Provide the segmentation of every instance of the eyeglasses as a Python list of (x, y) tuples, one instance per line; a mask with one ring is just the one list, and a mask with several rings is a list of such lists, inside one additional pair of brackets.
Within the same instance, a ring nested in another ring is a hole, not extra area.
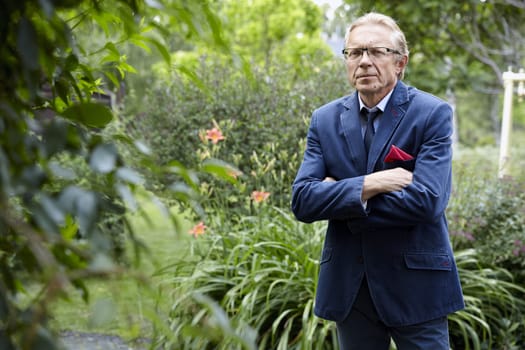
[(342, 50), (342, 53), (347, 60), (356, 60), (360, 59), (363, 55), (365, 51), (366, 51), (371, 59), (377, 59), (379, 60), (385, 58), (389, 54), (396, 54), (401, 55), (401, 53), (397, 50), (385, 47), (371, 47), (367, 48), (346, 48)]

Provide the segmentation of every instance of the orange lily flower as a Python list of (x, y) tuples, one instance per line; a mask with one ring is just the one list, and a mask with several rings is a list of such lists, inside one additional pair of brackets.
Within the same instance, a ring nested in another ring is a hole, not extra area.
[(206, 139), (211, 140), (213, 144), (217, 144), (220, 141), (225, 139), (225, 138), (222, 133), (218, 128), (215, 127), (209, 130), (206, 130)]
[(194, 237), (198, 237), (200, 235), (204, 234), (207, 227), (207, 225), (206, 227), (202, 221), (195, 225), (189, 232), (190, 235), (191, 233)]
[(263, 202), (264, 201), (270, 196), (270, 192), (260, 191), (253, 191), (251, 195), (251, 198), (254, 202), (259, 203)]

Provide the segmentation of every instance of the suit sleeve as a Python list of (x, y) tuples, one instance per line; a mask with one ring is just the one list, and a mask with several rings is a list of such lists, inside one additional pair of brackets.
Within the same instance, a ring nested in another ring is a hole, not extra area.
[(403, 190), (375, 196), (368, 201), (370, 212), (367, 218), (360, 220), (350, 221), (348, 225), (361, 225), (365, 223), (367, 227), (376, 228), (416, 225), (422, 222), (435, 222), (443, 216), (447, 206), (451, 189), (452, 150), (451, 145), (452, 123), (452, 108), (447, 104), (442, 102), (435, 105), (424, 122), (423, 126), (422, 135), (413, 173), (413, 182)]
[(353, 218), (366, 216), (361, 200), (361, 195), (364, 177), (360, 176), (345, 179), (334, 182), (323, 182), (327, 174), (319, 132), (318, 124), (321, 115), (314, 111), (307, 136), (307, 144), (303, 159), (292, 187), (292, 198), (291, 207), (294, 214), (298, 220), (309, 223), (320, 220), (348, 220)]

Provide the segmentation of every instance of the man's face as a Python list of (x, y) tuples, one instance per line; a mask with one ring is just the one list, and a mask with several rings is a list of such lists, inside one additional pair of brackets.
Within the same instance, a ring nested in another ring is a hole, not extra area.
[[(358, 90), (364, 102), (371, 107), (379, 102), (396, 84), (398, 75), (407, 63), (407, 57), (392, 52), (388, 52), (383, 56), (375, 57), (365, 50), (362, 55), (356, 59), (348, 58), (346, 62), (349, 80), (352, 85)], [(376, 24), (366, 24), (354, 28), (350, 34), (346, 43), (345, 48), (370, 48), (379, 47), (392, 49), (398, 51), (391, 39), (391, 31), (386, 27)]]

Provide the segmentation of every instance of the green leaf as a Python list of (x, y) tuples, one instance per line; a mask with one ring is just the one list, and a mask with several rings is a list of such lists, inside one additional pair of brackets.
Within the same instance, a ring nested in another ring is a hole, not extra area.
[(18, 31), (17, 42), (17, 49), (20, 54), (22, 61), (28, 70), (37, 70), (39, 67), (39, 63), (38, 59), (39, 49), (36, 31), (32, 23), (25, 17), (20, 20)]
[(116, 184), (116, 189), (122, 199), (127, 205), (133, 211), (137, 209), (137, 203), (133, 195), (133, 194), (128, 186), (121, 184)]
[(58, 202), (54, 199), (46, 195), (42, 195), (42, 197), (40, 200), (41, 205), (44, 211), (51, 220), (58, 226), (62, 226), (65, 221), (65, 215), (61, 207)]
[(162, 43), (155, 39), (149, 38), (144, 38), (145, 41), (149, 42), (155, 46), (162, 56), (167, 64), (171, 64), (171, 56), (166, 46), (162, 44)]
[(120, 57), (120, 53), (113, 42), (109, 42), (103, 47), (107, 50), (115, 57)]
[(236, 179), (235, 174), (239, 174), (241, 172), (231, 165), (223, 161), (216, 159), (208, 159), (203, 162), (201, 168), (203, 171), (214, 175), (231, 183), (236, 183)]
[(102, 144), (97, 146), (91, 154), (89, 163), (91, 168), (95, 171), (104, 174), (108, 173), (114, 170), (116, 166), (118, 157), (118, 152), (114, 144)]
[(138, 185), (143, 183), (145, 181), (144, 180), (140, 174), (134, 170), (126, 167), (120, 167), (117, 171), (116, 176), (120, 179), (126, 181), (126, 182)]
[(143, 142), (139, 140), (135, 140), (133, 143), (138, 151), (146, 155), (151, 155), (152, 153), (151, 149), (144, 143)]
[(113, 119), (113, 115), (110, 109), (102, 104), (91, 102), (84, 102), (71, 106), (61, 113), (66, 118), (78, 122), (85, 125), (89, 127), (104, 127)]
[(65, 69), (69, 71), (73, 71), (78, 68), (79, 62), (78, 57), (74, 54), (70, 54), (66, 59), (66, 63), (64, 69)]
[(97, 216), (97, 199), (94, 193), (85, 190), (75, 186), (69, 186), (61, 192), (58, 200), (61, 207), (74, 214), (76, 219), (78, 222), (80, 233), (87, 236), (91, 231), (95, 224), (95, 220)]
[(65, 218), (65, 222), (60, 231), (62, 236), (66, 241), (70, 241), (74, 239), (78, 230), (78, 226), (71, 216), (72, 215), (67, 215)]
[(183, 166), (180, 162), (174, 160), (169, 162), (166, 166), (166, 171), (176, 174), (177, 174), (183, 177), (184, 181), (191, 186), (191, 187), (196, 189), (199, 183), (199, 180), (196, 174), (192, 171)]

